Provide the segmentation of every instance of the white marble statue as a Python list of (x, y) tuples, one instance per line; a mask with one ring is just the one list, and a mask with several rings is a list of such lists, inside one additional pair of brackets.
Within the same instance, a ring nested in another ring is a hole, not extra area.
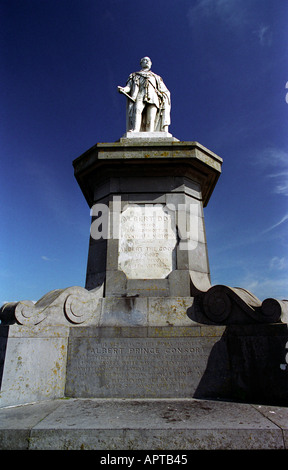
[(118, 91), (127, 97), (127, 105), (126, 128), (127, 132), (133, 131), (136, 132), (168, 132), (168, 127), (170, 124), (170, 111), (171, 107), (170, 94), (161, 77), (151, 71), (152, 63), (150, 57), (145, 57), (140, 60), (141, 70), (130, 74), (126, 86), (122, 87), (118, 86)]

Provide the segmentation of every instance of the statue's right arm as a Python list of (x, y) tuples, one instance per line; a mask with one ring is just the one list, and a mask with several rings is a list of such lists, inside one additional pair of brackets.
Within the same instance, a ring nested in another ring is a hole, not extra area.
[(126, 86), (124, 87), (118, 86), (118, 90), (121, 94), (122, 93), (124, 92), (129, 93), (130, 89), (130, 87)]
[(118, 85), (118, 91), (121, 93), (123, 91), (129, 94), (132, 88), (134, 77), (135, 74), (133, 72), (129, 77), (128, 79), (125, 87), (119, 87)]

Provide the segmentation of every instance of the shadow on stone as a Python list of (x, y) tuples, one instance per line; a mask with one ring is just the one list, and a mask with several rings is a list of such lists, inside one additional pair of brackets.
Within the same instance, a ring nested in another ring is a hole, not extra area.
[(248, 403), (266, 404), (278, 406), (288, 406), (288, 367), (287, 362), (288, 334), (287, 325), (279, 323), (266, 325), (228, 325), (220, 340), (213, 346), (208, 360), (206, 369), (200, 381), (194, 394), (194, 398), (227, 400)]
[(5, 360), (7, 347), (9, 328), (9, 326), (1, 326), (0, 324), (0, 349), (1, 353), (0, 358), (0, 391), (1, 389), (2, 381), (4, 369)]

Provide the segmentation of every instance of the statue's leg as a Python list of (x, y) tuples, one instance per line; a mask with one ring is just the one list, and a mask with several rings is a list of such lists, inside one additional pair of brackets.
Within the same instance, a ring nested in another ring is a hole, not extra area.
[(157, 111), (157, 107), (154, 105), (148, 105), (147, 108), (147, 114), (146, 131), (149, 132), (154, 132), (155, 130), (155, 123)]
[(139, 132), (141, 127), (141, 125), (142, 113), (138, 110), (136, 108), (134, 118), (133, 129), (135, 132)]
[(142, 113), (144, 108), (144, 104), (142, 100), (136, 100), (135, 104), (134, 105), (133, 122), (132, 123), (132, 130), (136, 132), (140, 132), (142, 119)]

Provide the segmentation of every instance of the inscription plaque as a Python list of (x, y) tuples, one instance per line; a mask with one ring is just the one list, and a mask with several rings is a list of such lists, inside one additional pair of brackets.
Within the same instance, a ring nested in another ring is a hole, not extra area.
[(120, 231), (118, 261), (118, 269), (122, 270), (129, 279), (164, 279), (175, 267), (175, 260), (174, 249), (176, 245), (176, 227), (174, 213), (166, 213), (162, 205), (139, 205), (127, 207), (121, 214), (120, 219)]
[(182, 337), (174, 338), (147, 338), (110, 338), (101, 340), (94, 338), (73, 338), (69, 346), (70, 350), (68, 357), (66, 391), (67, 396), (94, 397), (191, 397), (199, 383), (206, 368), (209, 355), (217, 338), (186, 338)]

